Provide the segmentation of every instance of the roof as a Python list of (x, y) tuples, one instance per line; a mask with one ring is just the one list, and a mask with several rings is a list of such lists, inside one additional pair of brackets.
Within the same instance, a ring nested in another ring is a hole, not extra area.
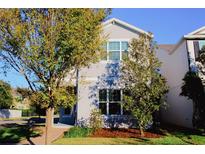
[(196, 30), (189, 33), (183, 36), (178, 42), (175, 46), (170, 53), (170, 54), (174, 52), (180, 45), (183, 41), (183, 40), (194, 39), (205, 39), (205, 35), (204, 34), (200, 34), (198, 33), (204, 30), (205, 30), (205, 26), (202, 27), (197, 29)]
[(164, 49), (165, 50), (169, 53), (171, 53), (173, 49), (174, 49), (176, 45), (174, 44), (161, 44), (159, 45), (158, 45), (160, 49)]
[(152, 37), (153, 37), (153, 35), (143, 30), (132, 25), (120, 20), (115, 18), (110, 18), (112, 19), (109, 19), (104, 22), (103, 23), (104, 26), (106, 26), (113, 23), (117, 23), (118, 24), (126, 27), (134, 31), (139, 33), (148, 35)]
[(192, 32), (187, 34), (186, 36), (191, 35), (197, 34), (198, 33), (203, 30), (205, 30), (205, 26), (204, 26), (202, 27), (201, 27), (196, 30), (192, 31)]

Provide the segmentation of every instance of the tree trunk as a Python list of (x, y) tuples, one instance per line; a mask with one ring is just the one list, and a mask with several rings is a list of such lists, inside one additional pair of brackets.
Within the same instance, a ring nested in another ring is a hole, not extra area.
[(52, 140), (51, 133), (53, 122), (53, 118), (54, 108), (53, 107), (49, 107), (46, 111), (46, 125), (45, 130), (46, 128), (45, 133), (45, 143), (46, 145), (50, 144)]
[(144, 137), (144, 133), (143, 128), (142, 126), (138, 127), (140, 128), (140, 133), (141, 137)]

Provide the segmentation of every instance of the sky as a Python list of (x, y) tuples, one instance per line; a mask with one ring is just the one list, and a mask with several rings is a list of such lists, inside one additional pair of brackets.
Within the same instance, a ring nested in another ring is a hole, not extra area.
[[(112, 13), (109, 17), (110, 18), (114, 17), (124, 21), (130, 24), (142, 29), (153, 33), (155, 41), (159, 44), (176, 44), (182, 36), (187, 34), (203, 26), (205, 26), (205, 9), (142, 9), (136, 8), (138, 9), (114, 9), (113, 8)], [(9, 83), (14, 87), (26, 87), (28, 86), (26, 82), (22, 76), (16, 72), (12, 70), (6, 75), (8, 76), (4, 76), (4, 74), (0, 74), (0, 80), (3, 80)]]

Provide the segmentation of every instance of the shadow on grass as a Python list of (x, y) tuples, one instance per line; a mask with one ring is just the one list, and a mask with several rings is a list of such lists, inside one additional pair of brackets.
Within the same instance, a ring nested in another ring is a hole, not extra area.
[(0, 128), (0, 144), (18, 144), (21, 140), (26, 139), (32, 144), (33, 144), (31, 140), (29, 139), (32, 137), (36, 137), (40, 135), (40, 133), (30, 128), (26, 125), (10, 124), (5, 124), (1, 126), (4, 126)]

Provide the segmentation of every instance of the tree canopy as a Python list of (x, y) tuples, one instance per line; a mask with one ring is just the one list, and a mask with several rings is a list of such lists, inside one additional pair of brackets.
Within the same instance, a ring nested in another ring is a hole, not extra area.
[(7, 83), (1, 80), (0, 81), (0, 109), (8, 109), (12, 106), (13, 102), (13, 99), (11, 86)]
[(165, 78), (161, 76), (158, 70), (160, 67), (160, 63), (156, 57), (155, 54), (157, 46), (153, 41), (151, 37), (146, 35), (141, 35), (140, 37), (132, 40), (130, 44), (129, 55), (123, 62), (122, 71), (122, 78), (125, 85), (124, 96), (124, 107), (136, 118), (138, 122), (137, 122), (141, 132), (141, 135), (143, 135), (143, 131), (148, 125), (152, 123), (153, 117), (154, 112), (158, 111), (164, 102), (160, 100), (168, 90), (166, 83)]
[[(61, 84), (70, 72), (70, 80), (72, 80), (76, 70), (82, 67), (88, 66), (91, 62), (95, 62), (100, 58), (101, 52), (101, 45), (105, 39), (101, 35), (101, 23), (105, 18), (109, 11), (106, 9), (1, 9), (0, 12), (0, 58), (3, 59), (4, 65), (3, 69), (8, 69), (9, 65), (11, 67), (24, 76), (28, 83), (30, 88), (33, 92), (42, 91), (39, 95), (44, 101), (44, 106), (51, 106), (60, 105), (61, 101), (56, 101), (59, 97), (59, 91), (62, 91)], [(64, 98), (60, 99), (64, 101)]]

